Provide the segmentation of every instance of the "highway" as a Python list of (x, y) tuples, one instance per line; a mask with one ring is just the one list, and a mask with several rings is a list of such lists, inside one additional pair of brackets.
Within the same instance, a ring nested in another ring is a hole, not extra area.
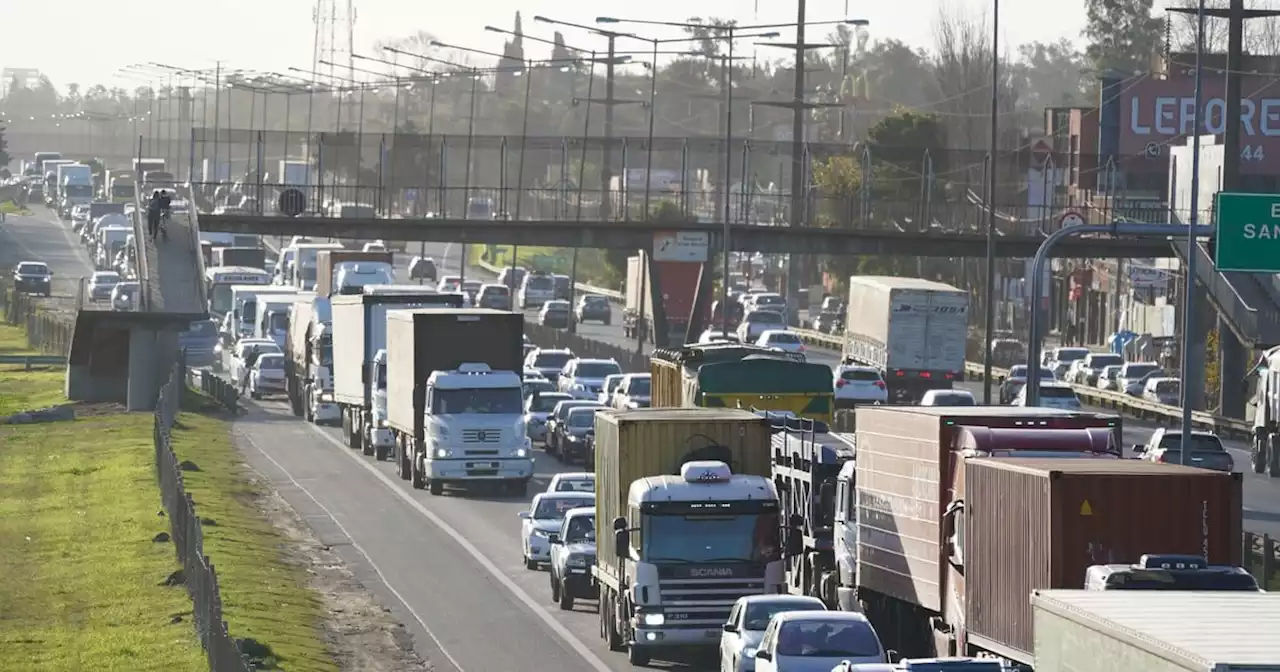
[(61, 221), (54, 212), (41, 205), (36, 205), (31, 216), (8, 215), (0, 225), (0, 263), (7, 267), (26, 260), (45, 262), (53, 272), (52, 289), (59, 307), (74, 308), (74, 302), (78, 294), (80, 278), (91, 276), (94, 270), (91, 259), (68, 222)]
[[(598, 617), (592, 604), (564, 613), (550, 601), (546, 571), (526, 571), (520, 556), (518, 515), (528, 500), (486, 497), (434, 496), (415, 490), (395, 476), (390, 463), (378, 463), (342, 445), (339, 429), (318, 427), (295, 420), (283, 401), (248, 402), (249, 412), (235, 423), (234, 431), (250, 465), (270, 479), (289, 503), (307, 520), (321, 540), (340, 554), (366, 586), (378, 594), (414, 634), (415, 647), (440, 670), (476, 671), (486, 669), (631, 670), (623, 655), (607, 651), (598, 638)], [(3, 241), (51, 264), (59, 275), (85, 275), (92, 270), (67, 224), (46, 220), (43, 209), (32, 221), (0, 226)], [(1248, 473), (1245, 477), (1246, 530), (1280, 536), (1280, 486), (1271, 480)], [(427, 254), (437, 259), (440, 275), (457, 274), (459, 249), (441, 244), (427, 246)], [(558, 471), (570, 470), (539, 452), (533, 493)], [(583, 335), (623, 346), (620, 328), (589, 325), (580, 330)], [(1125, 444), (1143, 442), (1153, 425), (1125, 419)], [(1238, 465), (1245, 465), (1244, 445), (1230, 443)], [(403, 282), (407, 276), (407, 256), (401, 255), (396, 268)], [(812, 353), (814, 361), (835, 364), (834, 354)], [(467, 277), (488, 278), (487, 274), (472, 268)], [(714, 669), (709, 664), (684, 669)], [(1116, 515), (1142, 515), (1125, 511)]]

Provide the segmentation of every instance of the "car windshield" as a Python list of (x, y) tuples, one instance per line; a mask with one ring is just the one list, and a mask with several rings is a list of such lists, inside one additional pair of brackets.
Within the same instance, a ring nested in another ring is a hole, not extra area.
[(595, 528), (593, 515), (575, 515), (569, 522), (566, 529), (564, 543), (590, 543), (596, 540)]
[(432, 413), (437, 415), (458, 414), (518, 414), (522, 412), (522, 396), (520, 388), (495, 388), (449, 389), (435, 388), (432, 392)]
[(550, 291), (554, 289), (554, 280), (548, 276), (532, 276), (527, 278), (526, 283), (526, 288), (530, 290), (541, 291)]
[(569, 413), (569, 426), (579, 428), (588, 428), (594, 426), (595, 409), (584, 409)]
[(1173, 380), (1158, 381), (1154, 386), (1154, 392), (1161, 394), (1177, 394), (1180, 388), (1179, 381)]
[(719, 562), (741, 562), (764, 563), (780, 560), (779, 514), (774, 512), (720, 515), (693, 514), (687, 515), (646, 515), (643, 521), (642, 542), (644, 546), (644, 559), (650, 562), (676, 561), (692, 563)]
[(1112, 365), (1118, 365), (1123, 364), (1123, 358), (1119, 355), (1095, 355), (1091, 359), (1091, 367), (1097, 369)]
[(573, 359), (573, 355), (569, 353), (539, 353), (534, 357), (533, 367), (541, 369), (560, 369), (569, 361)]
[[(1192, 434), (1191, 440), (1192, 452), (1225, 452), (1225, 448), (1217, 436), (1205, 434)], [(1180, 452), (1182, 440), (1182, 433), (1167, 433), (1162, 436), (1159, 444), (1159, 448), (1170, 449)]]
[(268, 317), (268, 326), (271, 332), (286, 331), (288, 327), (288, 317), (287, 313), (281, 312), (271, 312)]
[(965, 394), (938, 394), (933, 397), (932, 405), (939, 406), (975, 406), (975, 401), (972, 396)]
[(1089, 354), (1088, 349), (1078, 348), (1063, 348), (1058, 351), (1057, 362), (1067, 363), (1082, 359)]
[(772, 334), (769, 338), (769, 343), (774, 344), (793, 344), (800, 343), (800, 339), (796, 335), (788, 333), (782, 333), (778, 334)]
[(584, 298), (584, 303), (589, 306), (598, 307), (606, 306), (608, 304), (608, 300), (604, 297), (600, 296), (589, 296)]
[(783, 656), (838, 658), (842, 657), (857, 658), (875, 657), (880, 655), (880, 647), (873, 630), (868, 624), (860, 622), (832, 622), (815, 620), (811, 621), (789, 621), (781, 627), (777, 637), (776, 654)]
[(562, 520), (566, 512), (575, 508), (594, 505), (593, 498), (544, 496), (540, 498), (532, 516), (535, 520)]
[(258, 359), (258, 364), (259, 368), (269, 370), (276, 370), (283, 369), (284, 365), (284, 358), (281, 356), (263, 356)]
[[(199, 320), (191, 323), (187, 333), (189, 336), (197, 338), (216, 338), (218, 334), (216, 325), (213, 320)], [(123, 286), (124, 292), (133, 288), (130, 285)]]
[(577, 366), (576, 373), (576, 377), (589, 378), (604, 378), (610, 375), (621, 373), (619, 365), (612, 362), (592, 362), (590, 363), (582, 363)]
[(769, 311), (760, 311), (752, 313), (747, 316), (747, 321), (750, 322), (772, 324), (779, 324), (783, 323), (783, 319), (780, 313)]
[(627, 391), (631, 395), (635, 395), (646, 396), (650, 395), (651, 387), (651, 379), (647, 378), (638, 378), (632, 380)]
[(98, 274), (93, 277), (93, 281), (95, 284), (106, 285), (112, 285), (116, 284), (120, 281), (120, 277), (116, 274)]
[(531, 380), (523, 382), (523, 392), (525, 396), (529, 396), (536, 392), (549, 392), (555, 390), (555, 385), (549, 381), (540, 379), (538, 380)]
[(46, 264), (38, 263), (31, 263), (20, 263), (16, 269), (19, 274), (26, 275), (49, 275), (49, 270)]
[(848, 381), (860, 381), (873, 382), (881, 379), (879, 372), (868, 370), (846, 370), (841, 373), (841, 379)]
[(764, 294), (757, 296), (755, 303), (762, 306), (769, 305), (780, 305), (784, 303), (784, 301), (781, 296)]
[(557, 481), (555, 491), (558, 492), (594, 492), (595, 488), (595, 483), (594, 478), (565, 478)]
[(509, 296), (509, 288), (502, 285), (485, 285), (482, 290), (482, 295), (486, 297), (491, 297), (496, 296), (501, 297), (505, 297)]
[(550, 413), (559, 402), (572, 398), (568, 394), (539, 394), (531, 399), (529, 412)]
[(1076, 394), (1070, 387), (1050, 386), (1042, 386), (1040, 390), (1040, 397), (1046, 399), (1076, 399)]
[(772, 619), (774, 615), (791, 611), (808, 610), (817, 610), (822, 607), (811, 602), (800, 602), (793, 599), (781, 602), (774, 602), (762, 601), (749, 604), (743, 618), (743, 628), (752, 631), (763, 631)]
[(1128, 378), (1141, 378), (1159, 370), (1158, 364), (1134, 364), (1128, 366), (1124, 371), (1123, 375)]
[(553, 301), (545, 304), (544, 308), (548, 313), (557, 312), (568, 312), (570, 307), (567, 301)]

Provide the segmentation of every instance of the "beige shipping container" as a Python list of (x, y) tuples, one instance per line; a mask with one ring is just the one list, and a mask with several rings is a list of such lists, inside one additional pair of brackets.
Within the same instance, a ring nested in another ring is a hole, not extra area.
[[(727, 462), (734, 474), (771, 476), (771, 428), (767, 420), (750, 412), (734, 409), (688, 408), (649, 408), (624, 411), (605, 411), (596, 414), (595, 428), (596, 516), (600, 530), (611, 530), (614, 518), (627, 515), (627, 497), (631, 483), (646, 476), (678, 475), (683, 464), (695, 460), (719, 460)], [(612, 564), (616, 559), (609, 553), (601, 553), (598, 560), (602, 564)]]

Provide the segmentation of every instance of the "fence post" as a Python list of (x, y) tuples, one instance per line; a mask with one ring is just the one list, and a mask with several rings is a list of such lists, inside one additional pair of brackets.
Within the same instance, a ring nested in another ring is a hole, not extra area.
[(1275, 550), (1275, 540), (1268, 534), (1263, 534), (1262, 555), (1261, 587), (1265, 590), (1273, 571)]

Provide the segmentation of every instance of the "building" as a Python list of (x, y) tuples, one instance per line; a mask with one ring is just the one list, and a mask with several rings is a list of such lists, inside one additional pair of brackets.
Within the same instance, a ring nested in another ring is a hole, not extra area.
[(10, 87), (14, 84), (15, 80), (25, 88), (35, 88), (40, 82), (41, 74), (39, 70), (34, 68), (5, 68), (0, 71), (0, 98), (6, 97), (9, 93)]

